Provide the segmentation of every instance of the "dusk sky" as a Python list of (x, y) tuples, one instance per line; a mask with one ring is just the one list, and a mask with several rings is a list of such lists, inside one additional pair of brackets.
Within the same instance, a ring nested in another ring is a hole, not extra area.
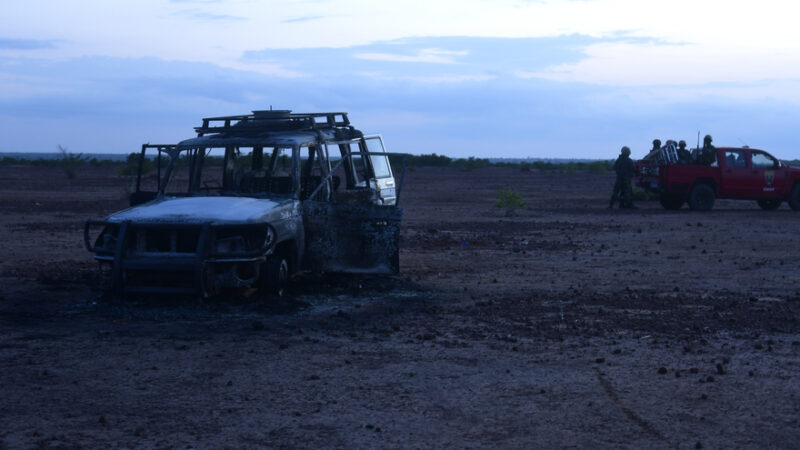
[(783, 159), (800, 158), (796, 128), (800, 120), (800, 31), (792, 1), (495, 0), (426, 0), (382, 1), (332, 0), (168, 0), (108, 1), (4, 0), (0, 27), (0, 152), (54, 152), (59, 144), (74, 152), (132, 153), (143, 143), (166, 144), (189, 138), (202, 117), (247, 113), (257, 109), (290, 109), (296, 112), (345, 111), (360, 130), (383, 135), (389, 151), (444, 154), (458, 157), (615, 158), (623, 144), (631, 147), (635, 158), (644, 156), (653, 138), (687, 140), (694, 147), (698, 132), (712, 135), (716, 145), (759, 147)]

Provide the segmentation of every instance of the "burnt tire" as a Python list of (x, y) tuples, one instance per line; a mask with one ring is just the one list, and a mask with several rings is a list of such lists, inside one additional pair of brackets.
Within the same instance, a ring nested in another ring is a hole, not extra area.
[(659, 198), (659, 202), (664, 209), (671, 210), (678, 210), (682, 207), (685, 202), (685, 197), (682, 195), (666, 194), (662, 194)]
[(695, 211), (707, 211), (712, 209), (715, 201), (715, 193), (713, 188), (706, 184), (698, 184), (693, 187), (689, 196), (689, 208)]
[(800, 184), (796, 184), (792, 189), (788, 201), (789, 205), (792, 210), (796, 211), (800, 210)]
[(764, 210), (775, 210), (781, 205), (782, 201), (778, 199), (764, 199), (762, 200), (757, 200), (757, 203), (760, 208)]
[(261, 282), (261, 288), (264, 293), (277, 297), (282, 297), (286, 295), (289, 279), (289, 264), (286, 257), (275, 255), (268, 258), (262, 267)]

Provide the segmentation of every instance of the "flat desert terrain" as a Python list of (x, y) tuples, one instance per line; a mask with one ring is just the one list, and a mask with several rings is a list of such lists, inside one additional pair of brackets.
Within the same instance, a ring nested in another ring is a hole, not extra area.
[[(664, 211), (657, 202), (638, 202), (639, 210), (608, 210), (607, 203), (614, 179), (612, 174), (522, 172), (517, 169), (419, 169), (407, 172), (401, 200), (404, 210), (400, 274), (389, 278), (303, 274), (294, 281), (290, 299), (265, 302), (255, 298), (114, 300), (104, 293), (96, 265), (82, 243), (83, 222), (125, 207), (132, 181), (106, 168), (83, 167), (71, 181), (58, 167), (0, 166), (0, 448), (797, 448), (800, 442), (800, 287), (799, 283), (800, 215), (784, 205), (776, 211), (761, 211), (754, 202), (718, 201), (712, 212)], [(493, 206), (499, 188), (520, 191), (528, 207), (510, 216)]]

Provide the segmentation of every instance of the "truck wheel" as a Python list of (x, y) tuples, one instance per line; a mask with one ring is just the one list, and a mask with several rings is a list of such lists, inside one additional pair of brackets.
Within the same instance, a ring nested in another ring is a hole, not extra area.
[(781, 205), (782, 201), (777, 199), (764, 199), (762, 200), (757, 200), (757, 203), (761, 209), (766, 210), (775, 210)]
[(800, 210), (800, 184), (796, 184), (792, 189), (789, 198), (788, 202), (792, 210), (796, 211)]
[(707, 211), (712, 209), (715, 201), (715, 194), (713, 188), (706, 184), (698, 184), (693, 187), (689, 196), (689, 205), (692, 210), (699, 211)]
[(663, 194), (659, 197), (659, 201), (663, 208), (669, 210), (677, 210), (681, 208), (685, 202), (685, 198), (681, 195), (667, 194)]
[(277, 297), (282, 297), (285, 295), (289, 279), (289, 266), (288, 261), (285, 257), (278, 255), (274, 255), (269, 257), (262, 267), (263, 272), (261, 275), (261, 287), (264, 292)]

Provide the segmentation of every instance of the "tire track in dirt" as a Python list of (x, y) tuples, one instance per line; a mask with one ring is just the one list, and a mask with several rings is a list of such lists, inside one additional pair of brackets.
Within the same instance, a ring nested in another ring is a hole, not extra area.
[(651, 424), (637, 414), (623, 403), (618, 394), (609, 381), (605, 377), (602, 372), (595, 368), (597, 379), (613, 403), (618, 406), (628, 419), (638, 425), (643, 431), (665, 443), (669, 448), (678, 449), (679, 447), (671, 442), (659, 431)]

